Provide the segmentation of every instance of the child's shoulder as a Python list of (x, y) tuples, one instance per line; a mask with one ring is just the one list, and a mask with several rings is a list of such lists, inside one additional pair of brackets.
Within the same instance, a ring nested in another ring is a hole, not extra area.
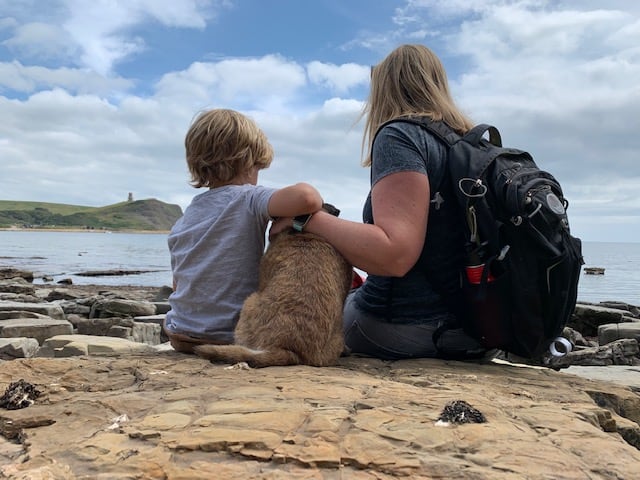
[(242, 185), (227, 185), (210, 189), (194, 197), (193, 203), (214, 203), (218, 204), (220, 203), (227, 204), (233, 202), (251, 201), (257, 198), (269, 198), (278, 189), (261, 185), (244, 184)]

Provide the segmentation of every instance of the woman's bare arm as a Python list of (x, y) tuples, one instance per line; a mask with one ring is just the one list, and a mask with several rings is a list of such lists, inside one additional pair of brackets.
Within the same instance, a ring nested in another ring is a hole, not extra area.
[[(375, 224), (365, 224), (339, 219), (321, 211), (314, 214), (304, 230), (325, 237), (351, 264), (371, 274), (401, 277), (408, 272), (418, 259), (423, 247), (426, 233), (430, 194), (427, 175), (416, 172), (398, 172), (387, 176), (376, 183), (372, 190), (372, 205)], [(291, 220), (283, 220), (274, 226), (273, 234), (291, 225)]]

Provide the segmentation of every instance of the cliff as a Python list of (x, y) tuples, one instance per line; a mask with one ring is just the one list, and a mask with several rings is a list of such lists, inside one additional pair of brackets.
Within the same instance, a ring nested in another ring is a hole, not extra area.
[(49, 203), (0, 201), (0, 227), (9, 227), (14, 226), (30, 228), (74, 228), (120, 230), (169, 230), (173, 224), (182, 214), (182, 210), (178, 205), (168, 204), (155, 199), (144, 199), (146, 200), (129, 201), (103, 207), (91, 207)]

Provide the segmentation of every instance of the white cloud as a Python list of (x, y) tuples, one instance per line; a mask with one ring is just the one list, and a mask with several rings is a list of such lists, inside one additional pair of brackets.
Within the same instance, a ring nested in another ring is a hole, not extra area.
[[(358, 219), (368, 188), (368, 171), (360, 167), (362, 124), (354, 125), (362, 109), (372, 55), (357, 57), (358, 46), (369, 48), (381, 59), (396, 43), (420, 41), (434, 47), (447, 67), (456, 101), (477, 121), (498, 125), (506, 144), (531, 151), (541, 167), (549, 170), (560, 180), (570, 203), (570, 217), (575, 233), (630, 240), (640, 232), (638, 186), (640, 182), (638, 115), (640, 108), (640, 2), (532, 1), (409, 0), (385, 30), (360, 34), (339, 53), (350, 58), (343, 62), (273, 53), (252, 57), (224, 57), (205, 62), (206, 53), (185, 60), (186, 67), (166, 72), (137, 91), (135, 80), (118, 73), (118, 64), (146, 47), (145, 38), (135, 36), (136, 27), (169, 26), (200, 29), (226, 4), (194, 0), (177, 1), (83, 2), (78, 0), (55, 4), (50, 20), (37, 10), (38, 2), (16, 2), (31, 7), (30, 12), (15, 7), (0, 24), (4, 46), (18, 57), (0, 64), (0, 187), (5, 198), (99, 205), (122, 201), (131, 190), (136, 198), (154, 197), (185, 206), (197, 191), (189, 186), (182, 141), (193, 116), (201, 109), (215, 107), (235, 108), (253, 117), (266, 132), (277, 153), (272, 166), (261, 174), (261, 181), (274, 187), (305, 180), (317, 185), (325, 199), (342, 209), (344, 218)], [(62, 61), (71, 51), (80, 56)]]
[[(143, 23), (154, 22), (167, 27), (203, 29), (209, 20), (214, 18), (218, 9), (230, 6), (230, 2), (223, 0), (135, 0), (121, 1), (97, 0), (90, 2), (83, 0), (61, 0), (49, 2), (46, 11), (55, 14), (55, 18), (16, 25), (16, 19), (2, 20), (0, 28), (16, 27), (12, 37), (3, 42), (6, 46), (27, 56), (38, 58), (49, 56), (63, 57), (78, 65), (89, 68), (103, 75), (111, 74), (114, 64), (140, 52), (146, 48), (144, 38), (134, 35), (133, 28)], [(13, 6), (11, 13), (27, 18), (42, 17), (42, 5), (25, 2), (21, 7)]]
[(286, 110), (285, 105), (295, 101), (298, 90), (306, 84), (304, 68), (294, 62), (288, 61), (276, 55), (268, 55), (261, 58), (235, 59), (224, 59), (217, 62), (196, 62), (189, 66), (186, 70), (165, 74), (157, 85), (157, 96), (175, 103), (182, 102), (196, 109), (200, 109), (233, 104), (237, 109), (279, 112)]
[[(586, 12), (571, 10), (559, 11), (552, 8), (524, 10), (517, 5), (508, 5), (485, 11), (473, 20), (462, 23), (454, 41), (450, 43), (451, 51), (469, 59), (464, 74), (453, 84), (460, 104), (478, 121), (494, 123), (501, 129), (506, 144), (529, 150), (542, 168), (548, 169), (560, 180), (571, 203), (570, 216), (575, 231), (593, 237), (595, 232), (589, 219), (593, 216), (635, 217), (640, 204), (635, 193), (640, 177), (640, 165), (637, 161), (640, 142), (637, 132), (637, 117), (640, 110), (640, 90), (636, 81), (640, 76), (640, 62), (637, 18), (619, 11), (597, 10)], [(629, 225), (637, 225), (638, 221), (630, 221)], [(631, 182), (621, 182), (626, 176)]]
[(38, 89), (44, 89), (60, 87), (73, 92), (86, 93), (88, 92), (107, 95), (112, 92), (125, 91), (134, 85), (131, 80), (118, 77), (107, 78), (91, 71), (63, 67), (59, 68), (48, 68), (40, 66), (26, 66), (17, 61), (8, 63), (0, 63), (0, 88), (5, 88), (24, 93), (32, 92)]
[[(635, 120), (640, 103), (640, 92), (636, 79), (640, 77), (640, 57), (611, 47), (611, 35), (635, 21), (626, 14), (602, 11), (592, 12), (516, 11), (511, 7), (494, 9), (484, 17), (462, 25), (457, 43), (453, 44), (456, 53), (468, 55), (473, 66), (472, 73), (463, 75), (456, 84), (456, 90), (461, 93), (460, 101), (478, 121), (492, 121), (514, 132), (513, 139), (533, 148), (549, 143), (569, 158), (577, 157), (585, 168), (607, 169), (606, 161), (589, 153), (595, 151), (608, 152), (622, 161), (630, 153), (622, 151), (632, 145), (640, 147), (640, 140), (633, 133)], [(615, 144), (621, 137), (628, 137), (624, 144)], [(575, 162), (566, 162), (567, 167), (575, 170)], [(577, 149), (573, 156), (570, 149)]]
[[(636, 191), (640, 180), (640, 137), (637, 133), (640, 108), (640, 3), (615, 0), (605, 3), (593, 1), (501, 0), (465, 1), (409, 0), (394, 12), (395, 29), (381, 32), (372, 39), (358, 38), (358, 44), (374, 48), (389, 42), (423, 41), (440, 55), (448, 69), (454, 95), (458, 104), (477, 122), (492, 123), (499, 127), (506, 145), (529, 150), (542, 168), (548, 169), (560, 180), (571, 203), (570, 216), (576, 218), (577, 230), (591, 236), (597, 231), (590, 225), (599, 223), (613, 228), (599, 232), (600, 237), (617, 232), (618, 239), (635, 240), (639, 232), (637, 211), (640, 205)], [(627, 219), (630, 233), (621, 233), (621, 219)], [(602, 219), (616, 216), (617, 222), (608, 222)], [(599, 218), (598, 222), (588, 222), (591, 216)]]
[(23, 101), (0, 99), (0, 112), (12, 122), (0, 122), (0, 159), (2, 157), (4, 194), (12, 198), (30, 197), (34, 195), (44, 201), (62, 195), (69, 199), (68, 203), (75, 203), (100, 206), (122, 200), (128, 191), (138, 192), (141, 197), (151, 196), (163, 199), (162, 188), (169, 190), (175, 187), (176, 178), (182, 176), (182, 165), (178, 159), (174, 169), (169, 162), (182, 157), (182, 136), (189, 119), (165, 115), (165, 106), (159, 109), (157, 103), (150, 100), (128, 99), (117, 105), (95, 95), (72, 95), (60, 88), (34, 94)]
[(339, 94), (347, 93), (352, 87), (364, 85), (368, 84), (370, 73), (370, 68), (365, 66), (349, 63), (341, 65), (328, 64), (317, 61), (312, 61), (307, 66), (307, 73), (311, 82), (317, 84), (325, 86)]
[(0, 18), (0, 31), (7, 29), (14, 28), (15, 28), (19, 25), (16, 19), (15, 19), (11, 17), (3, 17), (5, 18)]
[(78, 47), (69, 35), (60, 26), (48, 23), (38, 22), (34, 22), (16, 26), (12, 37), (2, 42), (4, 46), (25, 56), (38, 59), (61, 58), (67, 58), (72, 56), (77, 52)]

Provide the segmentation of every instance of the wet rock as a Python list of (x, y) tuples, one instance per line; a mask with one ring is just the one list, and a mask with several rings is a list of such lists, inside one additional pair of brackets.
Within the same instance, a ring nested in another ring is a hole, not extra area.
[(85, 305), (80, 301), (58, 301), (57, 303), (63, 311), (68, 318), (71, 315), (80, 315), (85, 317), (89, 317), (91, 310), (91, 306)]
[(173, 288), (169, 286), (164, 286), (160, 287), (155, 297), (154, 296), (154, 301), (159, 302), (163, 302), (167, 301), (169, 297), (173, 292)]
[(58, 300), (69, 300), (76, 301), (82, 298), (82, 293), (73, 291), (74, 290), (63, 288), (56, 288), (51, 290), (50, 290), (45, 298), (45, 301), (52, 302)]
[(71, 320), (77, 330), (78, 334), (97, 336), (108, 336), (110, 331), (115, 326), (120, 326), (130, 328), (133, 326), (133, 320), (130, 318), (115, 317), (99, 318), (85, 318), (78, 316), (74, 316), (69, 319)]
[(640, 350), (637, 339), (620, 339), (602, 346), (576, 349), (562, 357), (556, 357), (551, 360), (551, 367), (562, 368), (574, 365), (593, 365), (597, 366), (618, 365), (635, 365), (640, 364), (640, 360), (638, 357)]
[(163, 315), (172, 309), (171, 308), (169, 302), (164, 301), (166, 302), (153, 302), (156, 308), (156, 315)]
[(127, 316), (134, 317), (139, 316), (154, 315), (156, 311), (154, 304), (147, 301), (143, 301), (120, 299), (103, 299), (95, 302), (92, 306), (90, 314), (90, 318), (100, 318), (118, 316)]
[(563, 330), (562, 336), (569, 340), (573, 346), (593, 347), (597, 347), (598, 343), (592, 340), (587, 339), (579, 332), (569, 327), (565, 327)]
[(33, 285), (24, 279), (20, 277), (9, 280), (0, 280), (0, 293), (9, 293), (32, 296), (35, 295), (35, 289)]
[(32, 282), (34, 277), (32, 271), (23, 270), (12, 268), (8, 268), (0, 268), (0, 279), (6, 279), (21, 278), (29, 282)]
[(597, 330), (600, 325), (612, 323), (619, 323), (632, 320), (624, 320), (628, 312), (624, 310), (589, 304), (577, 304), (574, 312), (567, 325), (587, 337), (593, 337), (597, 336)]
[(605, 301), (597, 303), (599, 306), (610, 308), (627, 311), (627, 315), (631, 316), (635, 318), (640, 318), (640, 308), (636, 306), (624, 302), (612, 301)]
[(158, 270), (145, 270), (123, 269), (109, 269), (111, 270), (88, 271), (78, 272), (74, 274), (78, 276), (91, 277), (113, 276), (134, 275), (149, 273), (158, 272)]

